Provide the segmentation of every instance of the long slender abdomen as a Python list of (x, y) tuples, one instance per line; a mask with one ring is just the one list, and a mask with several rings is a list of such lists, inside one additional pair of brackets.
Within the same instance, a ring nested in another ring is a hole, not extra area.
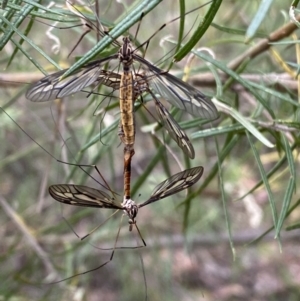
[(133, 147), (135, 140), (135, 122), (133, 109), (134, 103), (133, 79), (132, 72), (125, 72), (121, 75), (120, 92), (120, 101), (121, 123), (121, 129), (119, 134), (122, 142), (126, 145), (130, 145)]

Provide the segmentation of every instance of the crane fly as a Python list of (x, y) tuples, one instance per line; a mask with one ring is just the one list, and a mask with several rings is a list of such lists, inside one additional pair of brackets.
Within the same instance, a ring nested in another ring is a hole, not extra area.
[(134, 224), (136, 227), (136, 217), (139, 209), (147, 205), (160, 200), (188, 188), (197, 182), (201, 178), (204, 169), (201, 165), (197, 167), (191, 168), (178, 173), (165, 180), (156, 186), (148, 200), (140, 204), (136, 204), (130, 197), (129, 199), (124, 196), (123, 202), (119, 203), (105, 192), (97, 189), (81, 185), (63, 184), (51, 185), (49, 188), (49, 193), (55, 200), (65, 204), (84, 207), (102, 208), (111, 209), (123, 210), (124, 214), (128, 216), (129, 220), (129, 230), (131, 231)]
[[(97, 189), (82, 185), (64, 184), (51, 185), (49, 188), (50, 195), (57, 201), (65, 204), (83, 207), (114, 209), (119, 210), (123, 210), (124, 215), (128, 216), (129, 230), (131, 232), (134, 224), (142, 241), (144, 246), (147, 246), (136, 224), (136, 219), (139, 209), (145, 206), (175, 194), (194, 185), (201, 177), (204, 169), (201, 165), (197, 167), (191, 168), (178, 173), (163, 181), (155, 187), (149, 199), (140, 204), (136, 204), (130, 197), (129, 199), (124, 196), (123, 202), (119, 203), (105, 192)], [(97, 267), (85, 272), (77, 274), (53, 283), (61, 282), (86, 273), (98, 270), (110, 262), (113, 258), (120, 230), (120, 226), (119, 228), (111, 255), (109, 260)]]
[[(190, 158), (194, 158), (195, 154), (193, 147), (187, 136), (159, 99), (157, 95), (166, 100), (172, 105), (194, 116), (204, 118), (208, 120), (215, 120), (218, 116), (218, 112), (212, 101), (201, 92), (168, 72), (161, 69), (155, 66), (140, 55), (137, 52), (140, 47), (133, 49), (130, 38), (125, 36), (122, 44), (115, 40), (113, 44), (119, 48), (118, 52), (107, 57), (92, 61), (86, 64), (65, 78), (61, 78), (68, 69), (62, 70), (47, 76), (32, 85), (27, 91), (26, 98), (34, 102), (42, 102), (65, 97), (78, 92), (89, 86), (102, 84), (116, 89), (120, 89), (120, 104), (121, 116), (120, 137), (123, 143), (127, 138), (131, 140), (127, 144), (134, 144), (134, 117), (130, 117), (125, 125), (124, 113), (133, 116), (133, 112), (127, 110), (133, 110), (133, 103), (142, 93), (146, 92), (150, 94), (154, 100), (158, 114), (163, 124), (171, 136), (179, 146)], [(119, 61), (123, 66), (123, 73), (121, 74), (103, 69), (107, 63)], [(127, 95), (131, 95), (131, 104), (129, 100), (127, 107), (122, 104), (122, 90), (126, 90)], [(140, 45), (148, 44), (150, 40), (158, 31), (156, 31), (148, 40)], [(102, 36), (109, 34), (101, 32)], [(163, 28), (166, 24), (160, 27)]]

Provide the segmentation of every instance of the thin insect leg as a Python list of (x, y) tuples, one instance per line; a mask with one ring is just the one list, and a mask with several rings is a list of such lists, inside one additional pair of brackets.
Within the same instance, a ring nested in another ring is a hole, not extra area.
[[(82, 24), (77, 26), (86, 26), (88, 29), (81, 35), (79, 39), (68, 54), (68, 59), (74, 51), (86, 35), (91, 32), (94, 28), (98, 29), (98, 27), (93, 24), (94, 23), (89, 24), (90, 22), (73, 4), (68, 1), (66, 1), (66, 6), (67, 4), (68, 9), (76, 15), (80, 17)], [(99, 34), (99, 30), (96, 30), (97, 34), (97, 37)], [(84, 20), (85, 22), (82, 21)], [(96, 2), (97, 4), (97, 1)]]
[[(63, 160), (63, 161), (68, 162), (68, 158), (67, 149), (70, 153), (70, 150), (67, 144), (67, 140), (63, 139), (63, 134), (65, 134), (66, 126), (65, 120), (66, 118), (66, 107), (63, 100), (58, 100), (58, 102), (56, 106), (58, 113), (57, 122), (53, 114), (52, 105), (50, 108), (51, 116), (55, 126), (55, 140), (58, 139), (62, 139), (64, 148), (63, 146), (61, 149), (61, 156)], [(68, 165), (62, 165), (64, 166), (66, 174), (69, 174), (69, 170)], [(74, 159), (74, 156), (71, 152), (71, 154)]]
[[(137, 250), (141, 264), (142, 268), (143, 277), (145, 288), (145, 300), (148, 300), (148, 290), (146, 277), (144, 261), (140, 250)], [(136, 235), (136, 234), (134, 236), (137, 244), (138, 246), (138, 239)], [(138, 233), (141, 238), (140, 233), (138, 229)], [(147, 246), (145, 245), (143, 246), (141, 247), (143, 247)], [(137, 246), (136, 248), (138, 248)]]
[(100, 10), (98, 1), (95, 1), (95, 11), (94, 11), (89, 7), (92, 6), (92, 2), (90, 1), (88, 1), (88, 6), (85, 6), (91, 11), (93, 11), (95, 18), (96, 16), (97, 22), (96, 24), (95, 24), (90, 21), (74, 4), (69, 1), (66, 1), (67, 3), (68, 8), (75, 14), (79, 16), (80, 18), (85, 20), (86, 22), (90, 23), (89, 26), (91, 29), (95, 29), (98, 33), (98, 35), (101, 27), (101, 31), (104, 32), (104, 30), (99, 18), (99, 12)]
[[(87, 234), (85, 236), (81, 237), (78, 237), (82, 240), (83, 240), (89, 236), (93, 233), (108, 221), (111, 217), (115, 215), (119, 210), (116, 210), (116, 211), (103, 221), (100, 225), (97, 226)], [(100, 249), (102, 248), (97, 248)]]
[[(138, 51), (136, 50), (142, 47), (147, 43), (161, 30), (169, 24), (172, 23), (181, 18), (181, 16), (180, 16), (178, 17), (177, 17), (171, 20), (166, 23), (165, 23), (156, 30), (147, 40), (134, 50), (134, 52)], [(203, 7), (208, 4), (212, 2), (213, 1), (210, 1), (186, 13), (187, 14), (189, 14), (193, 12), (198, 10), (199, 8)]]
[[(95, 165), (81, 164), (65, 162), (65, 161), (58, 159), (54, 156), (45, 148), (39, 143), (30, 136), (14, 119), (1, 107), (0, 108), (21, 131), (36, 144), (46, 153), (51, 157), (57, 162), (78, 167), (92, 179), (98, 183), (99, 185), (113, 193), (118, 194), (112, 191), (101, 183), (95, 178), (86, 171), (83, 167), (92, 167), (96, 169), (99, 174), (101, 174), (99, 170), (100, 169), (97, 169)], [(101, 178), (103, 179), (102, 175)]]
[(115, 195), (120, 195), (116, 193), (112, 191), (112, 190), (109, 185), (106, 181), (104, 177), (102, 175), (100, 171), (96, 165), (94, 166), (99, 175), (109, 189), (109, 191), (110, 191)]
[(136, 228), (140, 238), (142, 241), (145, 247), (147, 246), (145, 241), (142, 236), (140, 231), (136, 223), (134, 224)]
[[(113, 93), (116, 91), (116, 84), (118, 84), (118, 86), (117, 88), (119, 88), (118, 74), (116, 74), (111, 71), (108, 71), (102, 70), (101, 75), (105, 74), (104, 75), (106, 76), (101, 77), (101, 79), (100, 83), (104, 85), (109, 84), (109, 88), (110, 86), (113, 90), (108, 94), (104, 95), (105, 96), (97, 106), (93, 114), (96, 115), (96, 112), (103, 102), (104, 102), (108, 97), (109, 101), (106, 107), (107, 108), (109, 107), (112, 100), (114, 98)], [(86, 96), (88, 97), (91, 93), (100, 95), (94, 91), (97, 88), (99, 88), (99, 85), (95, 85), (97, 86)], [(106, 111), (105, 109), (104, 112), (104, 113), (102, 117), (101, 118), (100, 123), (101, 125), (105, 117)], [(103, 145), (107, 145), (102, 141), (102, 137), (100, 135), (100, 141)], [(114, 80), (111, 80), (111, 77), (110, 77), (113, 73), (114, 78)], [(120, 68), (119, 65), (118, 68)]]
[(101, 248), (96, 246), (92, 244), (91, 245), (97, 249), (104, 250), (121, 249), (138, 249), (143, 248), (147, 246), (145, 240), (144, 240), (138, 227), (136, 224), (137, 223), (134, 223), (135, 227), (136, 227), (139, 238), (142, 240), (143, 244), (144, 245), (138, 245), (138, 241), (137, 244), (137, 246), (131, 247), (122, 247), (106, 248)]
[[(59, 160), (55, 158), (57, 161), (68, 165), (77, 166), (87, 175), (99, 184), (104, 188), (108, 190), (114, 195), (119, 195), (111, 189), (109, 185), (106, 181), (104, 177), (102, 175), (100, 171), (96, 165), (86, 164), (88, 165), (75, 163), (70, 163), (63, 161)], [(98, 174), (105, 184), (106, 185), (104, 185), (86, 171), (83, 167), (92, 167), (96, 170)], [(58, 131), (59, 134), (61, 139), (64, 141), (60, 131)], [(57, 125), (54, 119), (53, 114), (52, 116), (55, 124), (57, 127)], [(52, 110), (51, 113), (52, 115)]]
[[(95, 29), (97, 33), (97, 40), (99, 41), (101, 36), (102, 37), (108, 34), (102, 25), (98, 16), (99, 10), (98, 1), (96, 1), (95, 8), (96, 12), (95, 15), (97, 20), (97, 24), (95, 25), (94, 23), (90, 22), (90, 20), (70, 2), (68, 1), (66, 1), (67, 6), (69, 9), (71, 11), (76, 15), (80, 17), (80, 18), (84, 20), (88, 23), (90, 23), (90, 28)], [(112, 43), (116, 45), (118, 45), (118, 43), (116, 41)]]
[(143, 258), (140, 252), (138, 250), (139, 254), (139, 255), (142, 267), (143, 275), (144, 282), (145, 288), (145, 300), (147, 301), (148, 299), (148, 292), (147, 281), (146, 276), (144, 263)]
[[(116, 249), (117, 250), (121, 249), (119, 250), (126, 250), (130, 249), (131, 250), (143, 248), (146, 246), (142, 245), (138, 245), (140, 246), (134, 246), (126, 247), (122, 246), (114, 248)], [(102, 248), (94, 245), (90, 243), (90, 245), (97, 249), (105, 251), (112, 250), (113, 248)]]
[(69, 228), (74, 234), (77, 238), (81, 239), (81, 238), (76, 232), (66, 218), (62, 215), (62, 217), (65, 222), (68, 226)]
[[(48, 168), (46, 168), (45, 172), (44, 172), (42, 177), (41, 182), (37, 199), (37, 203), (36, 212), (40, 214), (43, 208), (44, 204), (45, 197), (44, 199), (44, 194), (47, 188), (48, 178), (49, 180), (50, 169)], [(51, 157), (48, 157), (47, 160), (46, 166), (50, 166), (51, 162)]]
[[(174, 55), (175, 51), (174, 50), (178, 47), (174, 46), (168, 50), (164, 55), (154, 62), (153, 61), (153, 65), (157, 66), (161, 64), (165, 61), (167, 61), (171, 59)], [(172, 60), (169, 65), (165, 72), (169, 72), (172, 67), (174, 63), (174, 60)], [(192, 25), (191, 28), (186, 34), (183, 38), (182, 41), (186, 40), (185, 39), (191, 31), (193, 27)], [(165, 38), (160, 41), (168, 40)]]
[[(146, 104), (143, 99), (142, 95), (141, 94), (139, 101), (140, 99), (140, 103), (147, 112), (160, 127), (163, 127), (163, 125), (161, 121), (155, 116), (154, 115), (147, 107)], [(149, 89), (146, 91), (150, 96), (151, 94), (152, 99), (157, 103), (158, 100), (154, 93)]]
[[(96, 182), (101, 186), (107, 190), (109, 190), (112, 194), (116, 195), (120, 195), (119, 194), (112, 190), (109, 186), (104, 178), (96, 165), (86, 164), (81, 164), (65, 162), (61, 160), (57, 159), (54, 157), (53, 157), (57, 162), (73, 166), (77, 166), (78, 167), (86, 174), (92, 179)], [(97, 172), (101, 178), (105, 183), (105, 185), (104, 185), (100, 182), (94, 177), (87, 172), (83, 167), (93, 167)], [(106, 185), (108, 186), (105, 186)]]
[(147, 282), (146, 278), (145, 267), (142, 255), (139, 249), (138, 252), (141, 263), (143, 274), (144, 283), (145, 287), (145, 300), (147, 301), (148, 299), (148, 293)]
[(122, 246), (113, 248), (102, 248), (94, 245), (90, 243), (90, 245), (97, 249), (106, 251), (116, 249), (123, 249), (121, 250), (130, 249), (138, 249), (143, 248), (147, 246), (144, 240), (141, 236), (141, 234), (138, 228), (137, 229), (139, 236), (143, 243), (142, 245), (132, 246), (129, 247), (125, 246), (127, 247)]
[(143, 55), (143, 59), (144, 58), (149, 46), (150, 40), (148, 40), (146, 44), (144, 45), (146, 45), (145, 50)]
[[(143, 100), (142, 94), (140, 97), (140, 103), (143, 107), (148, 113), (155, 121), (157, 124), (153, 130), (156, 131), (163, 127), (165, 127), (164, 126), (161, 120), (160, 120), (155, 116), (153, 114), (147, 107)], [(159, 141), (161, 145), (162, 144), (165, 145), (165, 146), (171, 153), (170, 149), (167, 144), (160, 140), (157, 136), (153, 135), (151, 135), (152, 139), (153, 137), (153, 141), (157, 147), (159, 145), (155, 142)], [(169, 168), (165, 161), (163, 161), (164, 167), (167, 171), (168, 169), (168, 174), (170, 174)], [(178, 162), (178, 159), (175, 155), (175, 158)], [(154, 137), (156, 138), (154, 140), (153, 136)], [(163, 140), (166, 142), (166, 139)], [(181, 166), (180, 163), (179, 166)], [(152, 93), (151, 95), (153, 96)], [(151, 121), (147, 122), (148, 123)], [(148, 94), (148, 91), (147, 92)], [(164, 136), (164, 133), (163, 134)]]
[(101, 37), (100, 35), (100, 31), (99, 31), (100, 26), (102, 26), (99, 18), (100, 9), (98, 1), (95, 1), (95, 11), (96, 21), (97, 19), (96, 27), (98, 30), (96, 30), (97, 38), (97, 42), (99, 42)]
[(116, 238), (114, 245), (114, 247), (109, 259), (109, 260), (97, 267), (84, 272), (79, 273), (61, 280), (53, 282), (47, 283), (48, 284), (55, 284), (72, 279), (78, 276), (79, 276), (92, 272), (96, 271), (100, 269), (106, 265), (110, 262), (112, 261), (114, 255), (115, 249), (116, 251), (116, 246), (119, 236), (121, 228), (122, 221), (123, 219), (123, 214), (122, 216), (119, 225), (119, 227)]
[[(89, 94), (85, 97), (88, 98), (91, 94), (99, 96), (105, 96), (100, 102), (97, 106), (93, 113), (93, 116), (96, 116), (96, 112), (98, 111), (98, 107), (108, 98), (112, 99), (113, 98), (118, 98), (114, 96), (113, 95), (114, 91), (115, 92), (115, 89), (108, 94), (104, 94), (98, 93), (93, 90), (89, 92)], [(109, 105), (111, 101), (110, 99), (109, 103)], [(97, 88), (99, 87), (94, 87)]]
[(135, 41), (137, 38), (138, 33), (141, 25), (141, 22), (144, 16), (144, 12), (142, 12), (141, 15), (140, 19), (138, 23), (136, 32), (134, 38)]
[[(81, 170), (91, 178), (94, 180), (104, 188), (108, 190), (115, 195), (117, 195), (117, 193), (112, 190), (111, 189), (99, 170), (96, 165), (92, 165), (88, 164), (89, 165), (74, 163), (69, 163), (59, 160), (56, 159), (57, 161), (68, 165), (79, 166)], [(107, 185), (104, 185), (97, 180), (85, 170), (81, 167), (92, 167), (96, 170), (98, 174), (104, 182)], [(63, 137), (62, 136), (60, 131), (58, 131), (58, 133), (61, 139), (64, 141)], [(53, 115), (52, 115), (53, 119), (53, 120), (55, 124), (57, 128), (58, 126), (54, 119)], [(52, 113), (52, 111), (51, 109), (51, 115)]]
[(91, 29), (90, 25), (86, 23), (86, 24), (81, 25), (84, 26), (84, 25), (88, 27), (88, 29), (81, 35), (79, 39), (73, 47), (69, 53), (67, 57), (68, 59), (74, 51), (86, 35), (91, 32), (92, 29)]
[[(155, 63), (159, 63), (163, 59), (167, 59), (171, 58), (172, 55), (171, 55), (168, 57), (167, 55), (171, 54), (175, 48), (176, 48), (176, 53), (179, 50), (181, 45), (179, 44), (178, 43), (177, 47), (174, 47), (171, 49), (170, 50), (170, 51), (166, 53), (164, 57), (162, 58), (157, 62)], [(189, 34), (194, 26), (198, 18), (198, 16), (197, 16), (193, 24), (190, 29), (185, 35), (179, 42), (180, 43), (185, 40), (185, 39)], [(169, 65), (169, 67), (165, 70), (168, 72), (169, 72), (173, 65), (175, 61), (173, 60), (172, 60)]]
[[(112, 94), (115, 92), (116, 88), (114, 83), (111, 83), (110, 77), (112, 76), (110, 75), (115, 75), (115, 72), (114, 74), (115, 69), (114, 69), (110, 71), (102, 70), (101, 73), (101, 79), (97, 81), (94, 83), (95, 87), (92, 91), (89, 91), (86, 97), (87, 98), (92, 94), (96, 95), (105, 96), (101, 101), (99, 105), (108, 97), (112, 98)], [(95, 92), (95, 89), (101, 88), (100, 87), (101, 83), (102, 85), (110, 87), (114, 90), (108, 94), (102, 94)], [(117, 72), (116, 74), (118, 74)], [(100, 81), (100, 85), (99, 83)], [(118, 81), (117, 83), (119, 83)]]
[[(96, 112), (97, 110), (100, 106), (102, 102), (104, 102), (105, 99), (109, 97), (109, 101), (106, 107), (108, 107), (110, 104), (113, 97), (113, 95), (112, 94), (116, 91), (112, 91), (110, 94), (106, 95), (105, 94), (105, 98), (103, 98), (95, 110), (93, 114), (95, 116), (96, 116)], [(99, 122), (100, 124), (100, 134), (101, 132), (101, 127), (104, 121), (105, 115), (108, 114), (106, 110), (104, 110), (104, 112), (101, 117)], [(102, 136), (100, 136), (99, 138), (99, 142), (100, 141), (102, 145), (108, 146), (108, 144), (107, 144), (102, 140)]]

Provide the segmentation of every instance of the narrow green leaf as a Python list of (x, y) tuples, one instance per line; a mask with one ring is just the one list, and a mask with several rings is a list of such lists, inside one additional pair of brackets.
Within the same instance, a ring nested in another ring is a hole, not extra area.
[(202, 130), (192, 133), (190, 137), (193, 139), (209, 137), (229, 133), (236, 133), (240, 131), (244, 131), (245, 129), (246, 128), (242, 125), (238, 123), (234, 123), (229, 125), (216, 127), (217, 128), (211, 128), (203, 130)]
[(217, 148), (218, 159), (217, 163), (218, 167), (219, 183), (219, 185), (221, 193), (223, 207), (228, 235), (229, 235), (229, 240), (233, 256), (233, 260), (235, 260), (236, 254), (235, 248), (233, 242), (231, 227), (230, 218), (228, 213), (227, 202), (225, 194), (223, 178), (222, 171), (222, 164), (220, 161), (220, 152), (217, 139), (215, 139), (216, 148)]
[(288, 187), (286, 188), (285, 195), (283, 201), (282, 207), (279, 218), (278, 224), (276, 228), (276, 236), (278, 236), (280, 232), (290, 206), (293, 194), (295, 190), (296, 186), (295, 187), (296, 181), (296, 175), (295, 164), (292, 152), (289, 144), (284, 134), (281, 135), (283, 142), (283, 144), (285, 151), (290, 172), (290, 178), (288, 183)]
[(191, 38), (179, 51), (176, 55), (175, 53), (174, 59), (175, 61), (179, 61), (187, 55), (195, 46), (207, 30), (212, 22), (220, 7), (222, 3), (222, 0), (214, 0), (211, 5), (207, 13), (203, 19), (203, 21), (201, 22)]
[(275, 202), (271, 188), (269, 184), (268, 178), (261, 161), (257, 150), (255, 146), (252, 141), (250, 134), (247, 132), (246, 131), (247, 137), (249, 142), (254, 156), (260, 172), (261, 177), (268, 195), (270, 205), (272, 213), (274, 225), (275, 226), (275, 228), (278, 223), (278, 218), (276, 209)]
[(273, 1), (274, 0), (262, 0), (256, 14), (252, 20), (247, 30), (246, 37), (246, 43), (247, 43), (255, 36), (256, 32), (264, 19), (266, 18), (266, 15)]
[(286, 191), (284, 197), (282, 205), (282, 208), (280, 213), (276, 230), (275, 238), (277, 238), (279, 235), (283, 224), (290, 206), (293, 194), (295, 190), (295, 178), (291, 177), (290, 177)]
[(11, 38), (15, 31), (16, 33), (17, 29), (27, 17), (34, 8), (32, 5), (26, 4), (23, 8), (18, 15), (18, 18), (14, 21), (16, 22), (12, 23), (3, 16), (0, 14), (1, 19), (11, 28), (7, 31), (5, 33), (1, 38), (0, 43), (0, 50), (3, 50), (3, 48)]
[[(25, 51), (24, 47), (23, 47), (17, 42), (12, 38), (11, 38), (10, 42), (12, 42), (24, 55), (25, 56), (34, 64), (37, 68), (38, 69), (44, 74), (46, 75), (47, 73), (39, 63), (33, 59), (27, 51)], [(0, 29), (4, 28), (1, 25), (0, 24)]]
[(179, 0), (180, 8), (180, 20), (179, 31), (177, 43), (177, 46), (175, 50), (175, 54), (180, 48), (180, 47), (183, 37), (184, 32), (185, 16), (185, 0)]
[[(33, 18), (31, 18), (28, 24), (26, 30), (25, 28), (24, 35), (27, 36), (28, 36), (29, 33), (34, 24), (35, 19)], [(16, 47), (14, 50), (13, 54), (12, 54), (6, 67), (7, 70), (8, 68), (16, 55), (18, 52), (19, 47)], [(24, 41), (25, 40), (21, 38), (19, 42), (20, 45), (22, 45)]]
[(273, 148), (275, 144), (273, 144), (258, 131), (250, 122), (237, 111), (234, 108), (230, 107), (224, 103), (221, 102), (214, 98), (214, 102), (217, 106), (217, 107), (223, 109), (221, 110), (225, 111), (236, 120), (241, 124), (254, 136), (265, 145), (268, 147)]
[[(287, 160), (287, 156), (285, 154), (276, 164), (267, 174), (267, 178), (270, 179), (270, 177), (274, 175), (283, 165)], [(248, 194), (252, 193), (258, 188), (262, 185), (263, 185), (263, 181), (261, 180), (251, 189), (244, 195), (237, 199), (236, 201), (240, 200), (247, 196)], [(298, 143), (296, 141), (291, 147), (291, 151), (298, 147)]]
[[(51, 58), (38, 47), (27, 37), (17, 29), (14, 25), (9, 22), (4, 18), (3, 18), (0, 13), (0, 18), (5, 24), (9, 25), (12, 29), (16, 33), (29, 44), (43, 56), (52, 64), (59, 69), (61, 69)], [(34, 62), (33, 58), (31, 56), (27, 56), (25, 52), (21, 49), (24, 48), (16, 42), (14, 42), (17, 47), (19, 47), (20, 51), (22, 51), (27, 57), (31, 62)], [(46, 75), (47, 73), (41, 68), (40, 70)], [(37, 65), (36, 63), (35, 61), (35, 65)]]
[(286, 155), (290, 172), (292, 178), (296, 179), (296, 174), (295, 163), (293, 155), (292, 150), (285, 135), (283, 134), (281, 134)]
[[(203, 184), (195, 192), (191, 193), (187, 199), (178, 206), (180, 206), (184, 205), (185, 207), (183, 225), (184, 223), (184, 229), (188, 229), (189, 211), (190, 213), (191, 203), (192, 199), (200, 195), (201, 195), (202, 192), (215, 177), (217, 175), (218, 171), (218, 163), (216, 163), (211, 169), (209, 173), (205, 178)], [(231, 136), (228, 135), (229, 138), (225, 141), (224, 146), (219, 156), (220, 163), (221, 162), (223, 162), (233, 148), (238, 142), (240, 138), (239, 135)]]

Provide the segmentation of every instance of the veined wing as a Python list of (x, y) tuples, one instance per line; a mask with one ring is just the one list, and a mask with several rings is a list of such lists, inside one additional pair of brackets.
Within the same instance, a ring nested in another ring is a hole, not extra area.
[(138, 55), (134, 54), (133, 58), (138, 61), (145, 66), (146, 70), (146, 77), (151, 88), (160, 95), (173, 105), (180, 109), (184, 110), (193, 115), (198, 117), (202, 117), (208, 120), (213, 120), (218, 118), (218, 112), (212, 101), (201, 92), (190, 85), (169, 73), (164, 71), (153, 65), (143, 58)]
[(156, 108), (164, 127), (165, 127), (169, 134), (172, 138), (184, 152), (185, 154), (189, 156), (189, 158), (194, 159), (195, 155), (194, 149), (192, 144), (187, 136), (172, 116), (167, 110), (159, 101), (154, 98), (156, 104)]
[(197, 167), (185, 170), (172, 176), (158, 185), (156, 187), (152, 193), (149, 199), (143, 203), (138, 205), (139, 208), (159, 200), (174, 194), (187, 188), (191, 186), (198, 181), (201, 177), (203, 173), (203, 166)]
[(75, 93), (91, 85), (96, 82), (100, 85), (102, 83), (106, 85), (113, 84), (114, 80), (113, 81), (114, 77), (108, 77), (109, 72), (102, 70), (103, 65), (109, 60), (118, 58), (118, 54), (115, 54), (108, 57), (98, 60), (93, 61), (89, 63), (82, 67), (66, 78), (62, 80), (59, 78), (65, 73), (67, 69), (62, 70), (52, 74), (43, 78), (39, 81), (30, 86), (26, 93), (26, 98), (34, 102), (42, 102), (56, 99), (57, 98), (62, 98)]
[(114, 209), (123, 209), (122, 205), (114, 201), (109, 195), (102, 191), (96, 189), (81, 185), (61, 184), (56, 185), (49, 186), (49, 192), (52, 197), (56, 200), (62, 203), (71, 205), (87, 207), (105, 208)]

